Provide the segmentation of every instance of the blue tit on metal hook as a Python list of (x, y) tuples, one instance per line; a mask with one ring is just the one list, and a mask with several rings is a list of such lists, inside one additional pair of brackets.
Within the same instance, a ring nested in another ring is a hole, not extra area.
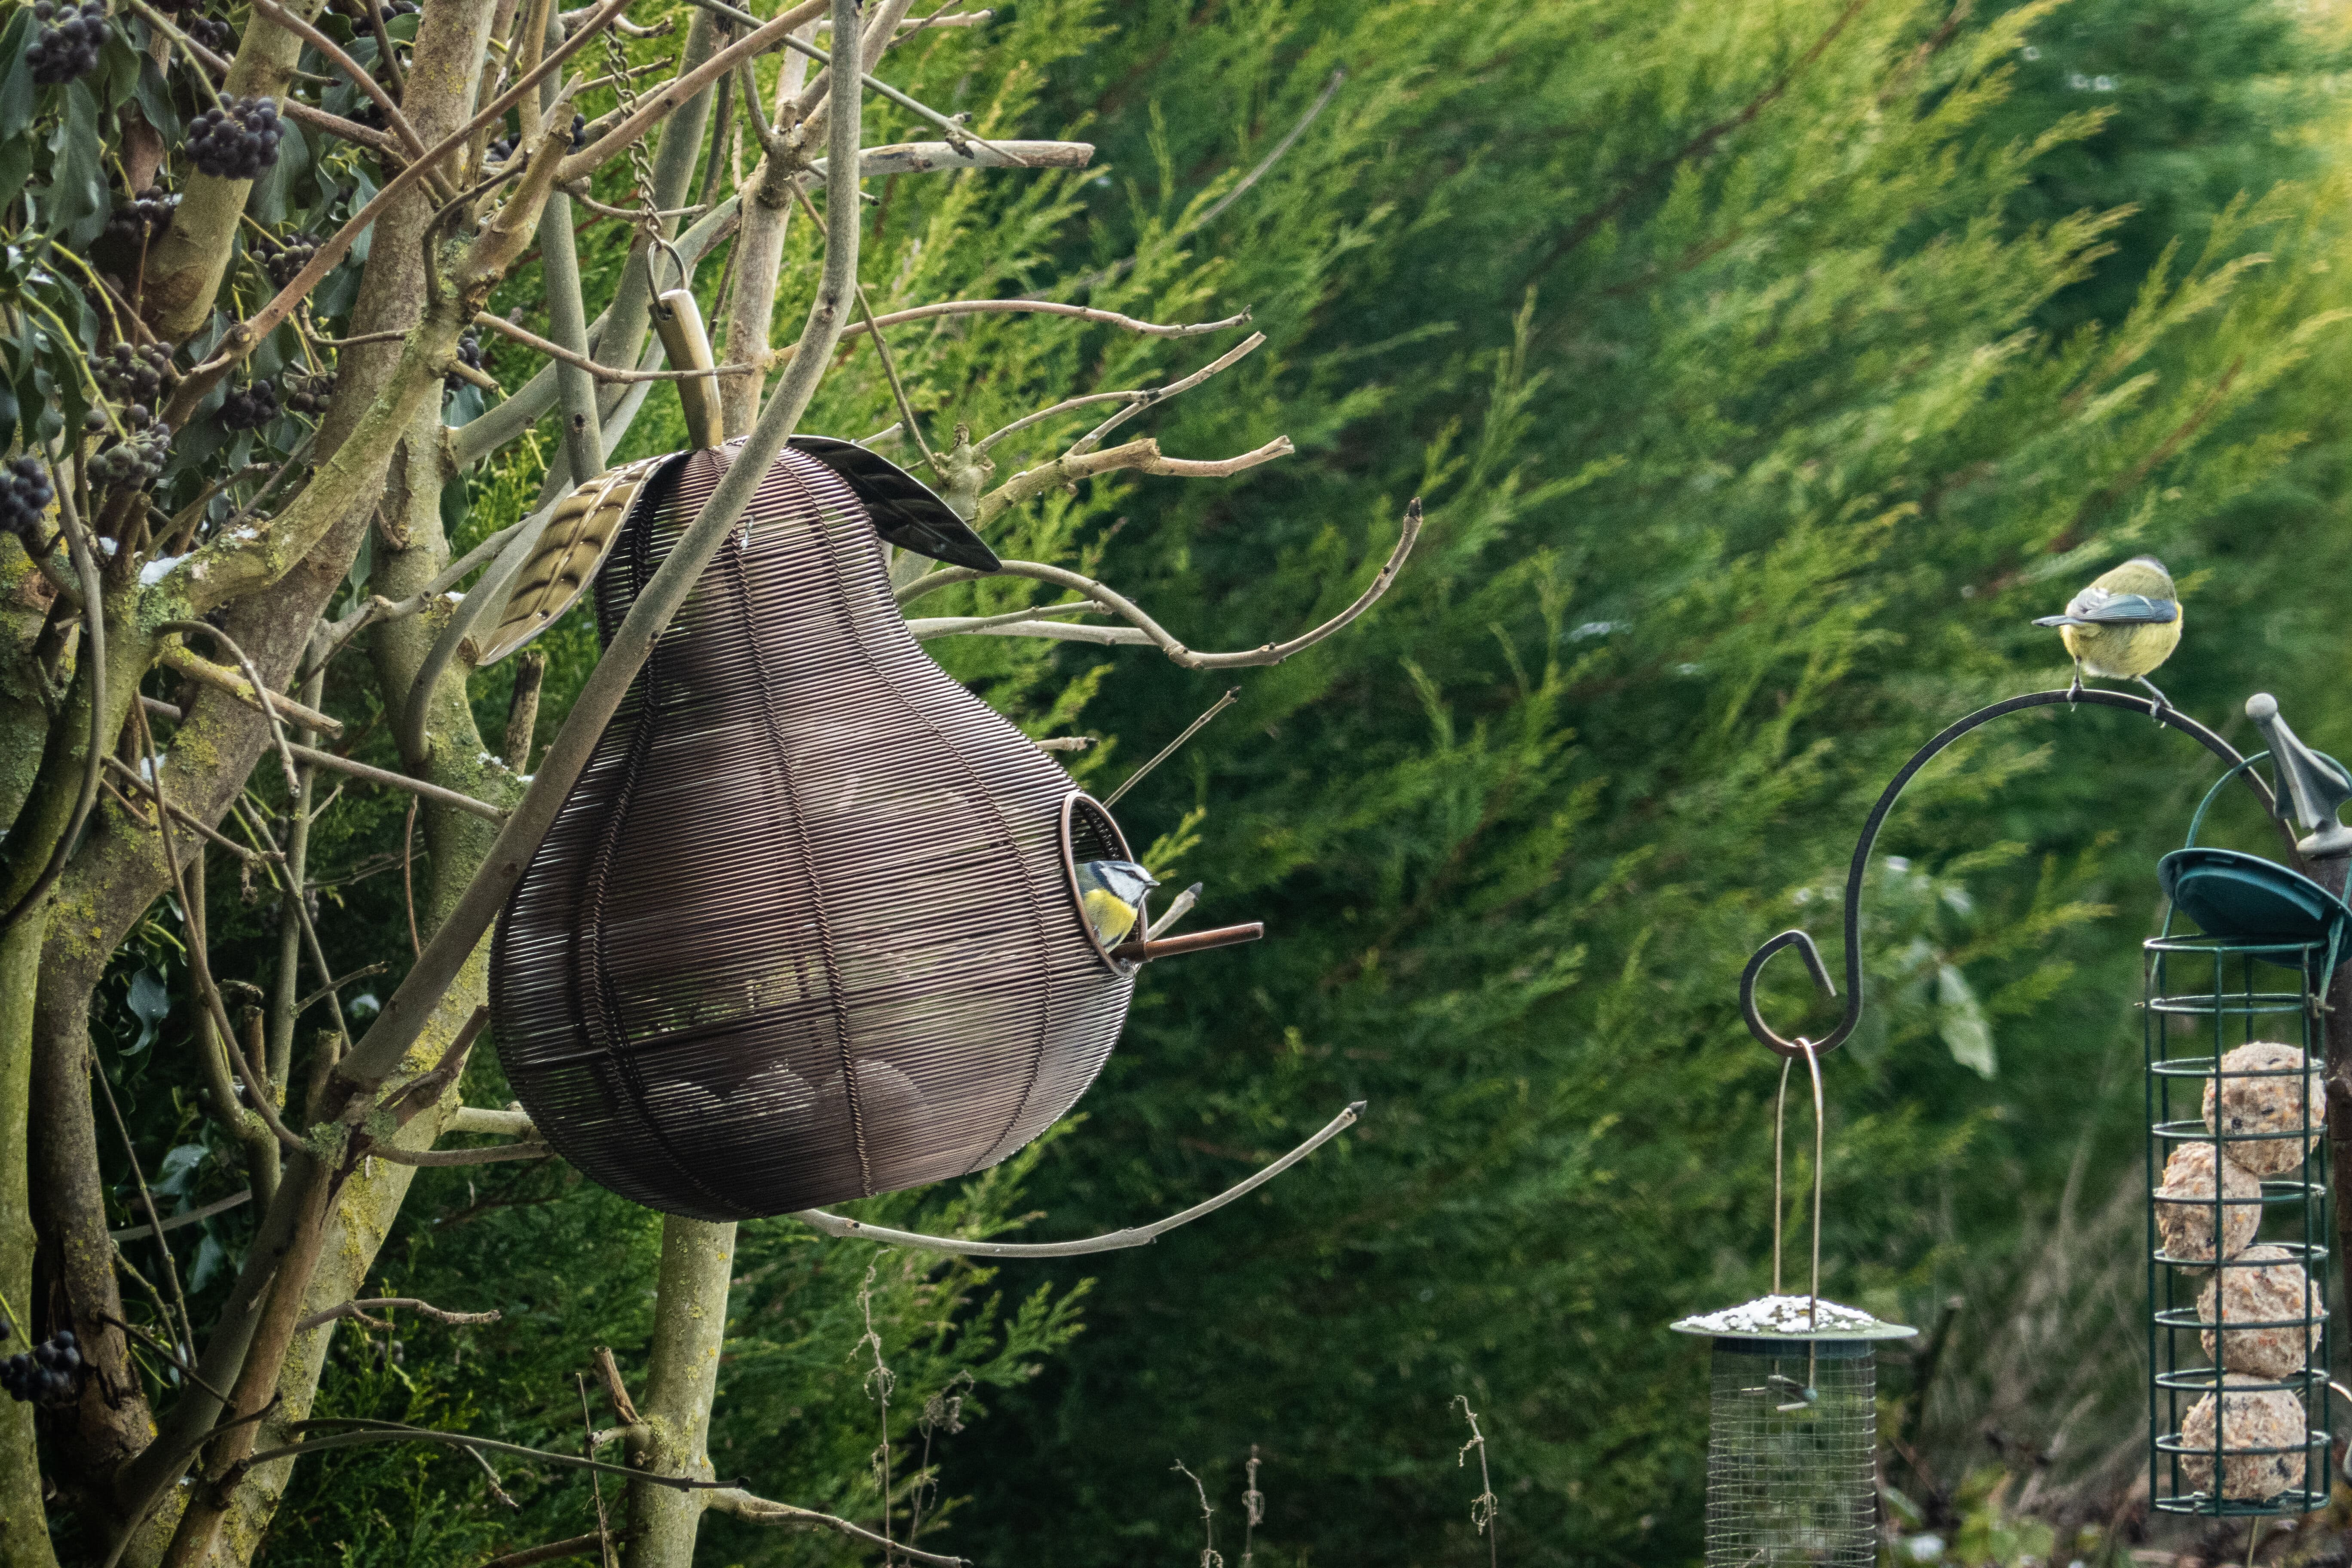
[(2183, 614), (2172, 579), (2162, 563), (2150, 556), (2138, 556), (2100, 575), (2071, 600), (2062, 615), (2035, 619), (2034, 626), (2057, 628), (2076, 668), (2069, 696), (2080, 692), (2084, 673), (2104, 679), (2134, 680), (2154, 695), (2158, 710), (2170, 707), (2168, 698), (2146, 678), (2169, 658), (2181, 639)]
[(1136, 930), (1147, 892), (1160, 885), (1142, 865), (1125, 860), (1090, 860), (1076, 863), (1076, 873), (1084, 910), (1096, 936), (1105, 948), (1116, 946)]

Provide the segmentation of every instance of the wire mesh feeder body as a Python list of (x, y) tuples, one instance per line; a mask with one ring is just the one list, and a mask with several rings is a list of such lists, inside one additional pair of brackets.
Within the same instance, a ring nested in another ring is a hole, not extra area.
[[(1134, 966), (1111, 959), (1082, 916), (1073, 862), (1130, 857), (1116, 824), (1052, 761), (924, 654), (902, 626), (869, 511), (832, 468), (787, 449), (651, 656), (510, 899), (493, 942), (490, 994), (499, 1057), (532, 1121), (564, 1157), (601, 1184), (654, 1209), (716, 1220), (772, 1215), (959, 1176), (1000, 1162), (1066, 1112), (1112, 1049), (1129, 1005)], [(596, 587), (600, 632), (608, 637), (734, 458), (735, 446), (687, 453), (647, 478)]]
[(2147, 942), (2147, 1048), (2151, 1500), (2158, 1511), (2208, 1516), (2298, 1515), (2328, 1502), (2332, 1411), (2327, 1395), (2329, 1252), (2322, 1075), (2326, 1057), (2316, 1009), (2330, 979), (2335, 939), (2304, 942), (2164, 936)]
[(1739, 1319), (1769, 1305), (1802, 1304), (1803, 1298), (1774, 1297), (1727, 1313), (1676, 1322), (1675, 1330), (1712, 1337), (1706, 1531), (1707, 1568), (1872, 1568), (1877, 1559), (1875, 1392), (1875, 1340), (1912, 1336), (1910, 1328), (1874, 1321), (1865, 1314), (1822, 1301), (1823, 1331), (1817, 1335), (1741, 1324), (1741, 1331), (1712, 1333), (1709, 1323)]

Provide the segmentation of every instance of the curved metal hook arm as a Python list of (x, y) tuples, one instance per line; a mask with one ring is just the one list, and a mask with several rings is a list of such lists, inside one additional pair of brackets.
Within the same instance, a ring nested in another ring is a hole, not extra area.
[[(1874, 841), (1886, 816), (1909, 783), (1928, 762), (1959, 738), (1995, 719), (2033, 708), (2076, 703), (2107, 706), (2146, 714), (2189, 735), (2235, 768), (2245, 761), (2230, 743), (2195, 720), (2150, 699), (2107, 690), (2085, 689), (2076, 691), (2056, 689), (2022, 694), (1983, 708), (1952, 723), (1915, 752), (1885, 786), (1867, 817), (1851, 861), (1845, 889), (1843, 923), (1846, 1005), (1839, 1024), (1825, 1038), (1811, 1043), (1815, 1054), (1827, 1053), (1848, 1039), (1860, 1021), (1864, 1004), (1860, 933), (1864, 877)], [(1799, 928), (1776, 934), (1758, 949), (1744, 970), (1739, 985), (1740, 1008), (1748, 1030), (1760, 1043), (1786, 1058), (1804, 1056), (1804, 1045), (1779, 1035), (1763, 1020), (1755, 1000), (1758, 977), (1770, 957), (1783, 948), (1796, 946), (1823, 993), (1835, 997), (1836, 988), (1814, 942)], [(2273, 801), (2269, 788), (2250, 772), (2242, 775), (2269, 811)]]

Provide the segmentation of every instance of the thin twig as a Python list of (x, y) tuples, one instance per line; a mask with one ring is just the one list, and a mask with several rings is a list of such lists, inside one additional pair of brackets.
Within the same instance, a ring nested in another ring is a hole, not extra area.
[(102, 1065), (92, 1056), (89, 1060), (89, 1074), (99, 1084), (121, 1142), (136, 1184), (142, 1205), (154, 1231), (164, 1262), (164, 1276), (180, 1315), (184, 1342), (192, 1346), (196, 1342), (193, 1320), (169, 1242), (163, 1237), (161, 1217), (128, 1128)]
[(1190, 231), (1206, 227), (1265, 175), (1285, 156), (1326, 108), (1347, 79), (1345, 68), (1335, 68), (1322, 90), (1303, 116), (1270, 152), (1234, 187), (1187, 226)]
[(1228, 689), (1171, 742), (1132, 773), (1102, 803), (1106, 809), (1114, 805), (1155, 768), (1180, 749), (1197, 732), (1238, 700), (1239, 688)]
[[(1403, 565), (1421, 531), (1422, 512), (1417, 498), (1408, 504), (1400, 540), (1380, 574), (1349, 607), (1323, 624), (1285, 642), (1227, 653), (1201, 654), (1182, 645), (1135, 604), (1097, 581), (1063, 568), (1035, 563), (1006, 560), (1000, 566), (1001, 574), (1026, 577), (1080, 592), (1137, 627), (1176, 665), (1195, 669), (1272, 666), (1330, 637), (1358, 618), (1383, 595)], [(991, 574), (956, 566), (928, 574), (897, 591), (901, 605), (938, 589)], [(1072, 632), (1092, 628), (1068, 628)]]
[(480, 1564), (478, 1568), (533, 1568), (537, 1564), (573, 1556), (586, 1555), (592, 1549), (601, 1549), (608, 1537), (601, 1531), (566, 1540), (550, 1542), (498, 1556)]
[[(185, 1212), (161, 1220), (161, 1230), (168, 1231), (196, 1223), (249, 1202), (253, 1195), (250, 1190), (236, 1193)], [(157, 1227), (151, 1224), (141, 1224), (108, 1233), (116, 1241), (134, 1240), (152, 1234)]]
[[(1215, 321), (1174, 325), (1149, 322), (1114, 311), (1064, 302), (1030, 300), (977, 300), (943, 301), (884, 314), (874, 320), (875, 330), (915, 321), (949, 316), (1004, 313), (1038, 313), (1062, 316), (1115, 327), (1143, 335), (1171, 338), (1199, 336), (1247, 324), (1253, 319), (1249, 310)], [(842, 342), (860, 335), (868, 328), (862, 322), (852, 322), (840, 332)], [(778, 352), (779, 361), (791, 358), (798, 347), (796, 343)]]
[(1080, 1240), (1053, 1243), (1008, 1243), (923, 1235), (874, 1226), (821, 1210), (799, 1211), (793, 1216), (835, 1238), (857, 1238), (962, 1256), (987, 1258), (1049, 1258), (1080, 1256), (1141, 1246), (1234, 1202), (1286, 1172), (1360, 1119), (1365, 1101), (1353, 1102), (1303, 1143), (1244, 1181), (1208, 1200), (1151, 1224)]
[(499, 1321), (502, 1313), (495, 1310), (478, 1312), (457, 1312), (441, 1309), (416, 1298), (381, 1298), (350, 1300), (307, 1315), (298, 1322), (297, 1331), (305, 1331), (338, 1319), (361, 1316), (368, 1310), (408, 1309), (442, 1324), (459, 1326), (483, 1324)]
[(413, 958), (421, 955), (422, 948), (415, 914), (413, 875), (414, 835), (421, 797), (412, 795), (405, 813), (401, 862), (404, 904)]
[(604, 365), (589, 356), (577, 354), (493, 313), (482, 312), (476, 315), (475, 321), (539, 353), (589, 374), (599, 380), (614, 383), (663, 382), (701, 379), (733, 374), (745, 374), (764, 368), (757, 363), (727, 364), (709, 369), (644, 371), (619, 370)]
[(911, 1546), (887, 1542), (884, 1538), (850, 1521), (814, 1510), (761, 1499), (737, 1488), (713, 1490), (706, 1501), (707, 1508), (753, 1522), (803, 1526), (832, 1531), (851, 1539), (889, 1547), (898, 1556), (939, 1568), (971, 1568), (969, 1560), (921, 1551)]
[(408, 791), (430, 802), (452, 807), (494, 823), (503, 823), (507, 815), (498, 807), (463, 794), (404, 774), (368, 765), (331, 752), (289, 743), (289, 750), (295, 759), (383, 786)]

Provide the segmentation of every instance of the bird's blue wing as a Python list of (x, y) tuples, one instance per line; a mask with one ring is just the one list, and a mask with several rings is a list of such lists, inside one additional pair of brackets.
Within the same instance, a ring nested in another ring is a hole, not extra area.
[(2179, 604), (2173, 599), (2155, 599), (2140, 595), (2116, 595), (2094, 587), (2086, 587), (2067, 605), (2066, 619), (2084, 624), (2164, 624), (2179, 618)]

